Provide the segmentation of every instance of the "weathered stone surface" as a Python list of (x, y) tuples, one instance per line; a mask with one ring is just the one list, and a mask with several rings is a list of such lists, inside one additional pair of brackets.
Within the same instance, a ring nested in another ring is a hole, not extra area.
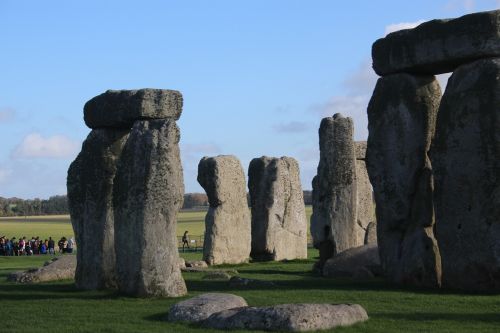
[(115, 257), (114, 240), (113, 185), (118, 162), (124, 145), (128, 137), (128, 130), (102, 129), (92, 130), (83, 144), (82, 151), (70, 166), (68, 172), (67, 185), (68, 201), (71, 219), (78, 246), (77, 256), (78, 260), (75, 282), (78, 288), (91, 290), (116, 287)]
[(176, 232), (176, 223), (177, 213), (183, 202), (184, 185), (178, 144), (180, 135), (179, 130), (172, 118), (164, 120), (149, 120), (135, 122), (128, 139), (124, 147), (114, 182), (113, 200), (115, 209), (115, 246), (119, 289), (125, 293), (137, 296), (180, 296), (186, 294), (186, 287), (179, 268)]
[(217, 293), (206, 293), (175, 304), (170, 308), (168, 315), (168, 321), (175, 321), (198, 322), (205, 320), (213, 314), (221, 311), (236, 308), (247, 307), (247, 302), (241, 297), (233, 294)]
[(182, 111), (183, 101), (182, 94), (174, 90), (152, 89), (141, 89), (137, 90), (108, 90), (104, 93), (93, 98), (86, 103), (84, 107), (84, 119), (87, 126), (91, 128), (110, 127), (130, 129), (136, 120), (145, 120), (169, 118), (179, 119)]
[(214, 271), (212, 272), (207, 272), (202, 278), (202, 279), (207, 280), (221, 280), (228, 281), (231, 277), (231, 275), (226, 272), (220, 271)]
[(330, 329), (341, 326), (348, 326), (360, 322), (368, 320), (368, 316), (366, 312), (360, 305), (354, 304), (285, 304), (268, 307), (248, 307), (225, 310), (214, 314), (200, 324), (205, 327), (219, 329), (244, 329), (278, 331), (290, 331), (294, 332), (315, 330)]
[(332, 258), (327, 260), (323, 267), (323, 276), (328, 277), (353, 277), (357, 278), (364, 277), (362, 278), (379, 275), (381, 271), (378, 249), (377, 244), (372, 244), (349, 249), (338, 254)]
[(362, 245), (365, 231), (357, 224), (357, 197), (356, 172), (355, 145), (353, 139), (353, 123), (351, 118), (346, 118), (337, 113), (332, 117), (324, 118), (321, 122), (319, 133), (320, 159), (317, 171), (317, 175), (313, 180), (313, 214), (311, 218), (311, 230), (314, 246), (320, 249), (320, 261), (325, 260), (340, 252), (352, 247)]
[(294, 159), (289, 157), (273, 158), (264, 156), (252, 160), (249, 167), (249, 190), (252, 213), (252, 222), (251, 255), (253, 259), (264, 260), (275, 260), (307, 258), (307, 223), (300, 179), (298, 162)]
[(368, 224), (365, 236), (365, 240), (364, 243), (365, 245), (372, 244), (377, 244), (377, 226), (375, 222), (372, 222)]
[(365, 160), (366, 158), (367, 141), (356, 141), (355, 143), (354, 141), (355, 155), (356, 160)]
[(474, 291), (500, 291), (500, 124), (500, 58), (481, 60), (459, 67), (450, 78), (439, 109), (436, 133), (431, 153), (435, 182), (434, 196), (435, 200), (437, 237), (442, 258), (443, 272), (443, 286)]
[(433, 76), (415, 76), (407, 74), (394, 74), (379, 79), (368, 107), (369, 131), (367, 154), (367, 167), (376, 200), (377, 234), (381, 263), (389, 279), (398, 283), (405, 283), (424, 286), (438, 286), (440, 282), (440, 257), (433, 231), (434, 221), (432, 197), (432, 174), (429, 159), (427, 155), (435, 127), (435, 122), (441, 94), (438, 82)]
[(205, 190), (207, 194), (210, 206), (205, 218), (205, 233), (203, 253), (203, 259), (211, 265), (226, 264), (235, 264), (248, 261), (251, 243), (251, 219), (247, 201), (245, 175), (239, 160), (234, 156), (224, 155), (213, 157), (203, 157), (198, 166), (198, 181)]
[(185, 262), (185, 266), (188, 267), (205, 268), (209, 267), (208, 266), (206, 262), (202, 260), (196, 260), (192, 261), (189, 261)]
[(500, 10), (482, 12), (466, 15), (456, 19), (448, 20), (434, 20), (424, 23), (413, 29), (407, 29), (394, 32), (375, 42), (372, 47), (373, 69), (380, 75), (385, 75), (400, 72), (420, 74), (439, 74), (452, 71), (459, 66), (481, 58), (500, 57)]
[(375, 207), (373, 197), (373, 192), (366, 167), (365, 160), (357, 159), (355, 163), (356, 171), (356, 219), (357, 225), (361, 228), (357, 228), (356, 245), (360, 245), (364, 244), (369, 224), (376, 222), (375, 213)]
[(54, 258), (52, 262), (40, 268), (24, 271), (12, 273), (7, 277), (8, 281), (30, 284), (31, 283), (46, 282), (67, 279), (74, 279), (77, 262), (76, 255), (65, 255), (63, 256)]

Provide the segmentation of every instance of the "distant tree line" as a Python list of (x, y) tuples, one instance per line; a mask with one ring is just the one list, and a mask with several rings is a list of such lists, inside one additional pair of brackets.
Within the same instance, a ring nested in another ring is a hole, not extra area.
[[(0, 216), (21, 216), (44, 215), (52, 215), (69, 214), (67, 196), (65, 195), (55, 195), (57, 196), (52, 196), (48, 199), (33, 199), (7, 198), (0, 197)], [(183, 209), (188, 209), (205, 208), (209, 205), (207, 196), (203, 193), (188, 193), (184, 195), (184, 200)], [(303, 191), (304, 195), (304, 201), (307, 206), (312, 204), (312, 191)]]

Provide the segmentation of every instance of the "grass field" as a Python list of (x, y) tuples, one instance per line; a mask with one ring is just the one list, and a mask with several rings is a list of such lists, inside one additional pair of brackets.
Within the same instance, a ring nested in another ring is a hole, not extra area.
[[(230, 292), (244, 297), (250, 305), (260, 306), (284, 303), (314, 302), (319, 303), (359, 303), (366, 309), (370, 317), (368, 322), (334, 331), (347, 333), (362, 332), (454, 332), (499, 332), (500, 322), (500, 296), (458, 294), (430, 290), (393, 287), (383, 280), (355, 281), (336, 279), (327, 279), (315, 276), (310, 271), (317, 252), (311, 249), (309, 259), (303, 261), (256, 263), (233, 266), (244, 277), (273, 281), (276, 286), (249, 290), (232, 289), (225, 281), (202, 280), (202, 273), (183, 273), (189, 292), (189, 297), (206, 292)], [(43, 265), (44, 257), (0, 257), (0, 298), (2, 305), (0, 324), (3, 332), (24, 333), (28, 327), (36, 327), (37, 331), (80, 332), (218, 332), (214, 330), (207, 330), (184, 324), (172, 324), (164, 321), (170, 306), (180, 299), (139, 299), (121, 296), (111, 291), (99, 291), (87, 292), (75, 290), (72, 280), (32, 285), (23, 285), (6, 282), (5, 278), (8, 272)], [(190, 259), (201, 254), (188, 253)]]
[[(38, 236), (45, 240), (50, 236), (55, 239), (59, 239), (63, 236), (67, 238), (74, 236), (73, 230), (68, 215), (55, 215), (51, 216), (39, 216), (17, 217), (0, 217), (0, 236), (15, 237), (17, 238), (25, 236), (29, 238), (33, 236)], [(188, 230), (192, 238), (199, 237), (204, 234), (204, 220), (206, 212), (202, 211), (181, 211), (178, 215), (178, 222), (177, 235), (181, 237), (185, 230)], [(308, 222), (313, 209), (309, 205), (305, 208)]]

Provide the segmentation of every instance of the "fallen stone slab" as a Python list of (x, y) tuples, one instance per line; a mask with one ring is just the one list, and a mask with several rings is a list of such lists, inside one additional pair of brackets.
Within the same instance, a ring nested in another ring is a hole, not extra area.
[(179, 119), (182, 111), (183, 101), (182, 93), (174, 90), (156, 89), (140, 89), (138, 90), (108, 90), (104, 93), (93, 98), (86, 103), (84, 107), (84, 119), (87, 126), (94, 129), (104, 127), (125, 128), (130, 129), (136, 120), (146, 120), (170, 118)]
[(290, 331), (294, 332), (330, 329), (341, 326), (347, 326), (368, 320), (368, 316), (365, 310), (360, 305), (354, 304), (285, 304), (267, 307), (250, 307), (236, 308), (222, 311), (214, 314), (200, 324), (204, 327), (218, 329), (245, 329), (279, 331)]
[(362, 278), (370, 278), (381, 274), (381, 266), (377, 244), (371, 244), (349, 249), (338, 254), (332, 258), (326, 261), (323, 267), (323, 276), (328, 277), (339, 277)]
[(54, 258), (54, 260), (40, 268), (32, 269), (25, 271), (11, 273), (7, 277), (8, 281), (28, 284), (33, 283), (53, 281), (68, 279), (73, 279), (75, 275), (77, 261), (75, 255), (65, 255), (63, 256)]
[(381, 76), (390, 74), (403, 72), (419, 74), (439, 74), (452, 71), (460, 65), (482, 58), (496, 57), (500, 56), (500, 10), (475, 13), (454, 19), (434, 20), (423, 23), (415, 28), (396, 31), (376, 41), (373, 45), (372, 49), (373, 67), (376, 73)]
[(216, 271), (214, 272), (207, 272), (202, 278), (202, 279), (207, 280), (221, 280), (228, 281), (231, 277), (231, 275), (225, 272)]
[(201, 260), (197, 261), (187, 261), (185, 262), (185, 266), (189, 268), (189, 267), (206, 268), (208, 267), (207, 263), (204, 261)]
[(238, 276), (234, 276), (230, 278), (229, 282), (229, 286), (232, 287), (255, 288), (256, 287), (272, 287), (277, 286), (273, 283), (274, 282), (255, 279), (243, 278)]
[(198, 322), (205, 320), (213, 314), (222, 311), (234, 308), (247, 307), (247, 302), (241, 297), (233, 294), (217, 293), (206, 293), (175, 304), (170, 309), (168, 315), (168, 321), (174, 322), (175, 321)]

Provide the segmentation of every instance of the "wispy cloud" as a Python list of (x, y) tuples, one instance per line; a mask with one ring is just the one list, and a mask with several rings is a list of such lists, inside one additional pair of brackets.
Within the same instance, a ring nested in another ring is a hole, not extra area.
[(385, 35), (389, 34), (389, 33), (405, 29), (410, 29), (415, 27), (427, 21), (428, 20), (417, 20), (419, 21), (411, 22), (403, 22), (391, 24), (385, 27)]
[(0, 108), (0, 123), (3, 123), (8, 122), (15, 118), (15, 115), (16, 113), (14, 109), (9, 107), (3, 107), (5, 108)]
[(281, 133), (299, 133), (309, 131), (310, 127), (306, 122), (292, 121), (290, 122), (278, 124), (273, 125), (273, 128), (276, 132)]
[(48, 137), (44, 137), (38, 133), (31, 133), (24, 137), (24, 138), (20, 144), (12, 151), (11, 156), (13, 158), (69, 158), (75, 156), (80, 147), (80, 143), (72, 140), (64, 135), (56, 135)]

